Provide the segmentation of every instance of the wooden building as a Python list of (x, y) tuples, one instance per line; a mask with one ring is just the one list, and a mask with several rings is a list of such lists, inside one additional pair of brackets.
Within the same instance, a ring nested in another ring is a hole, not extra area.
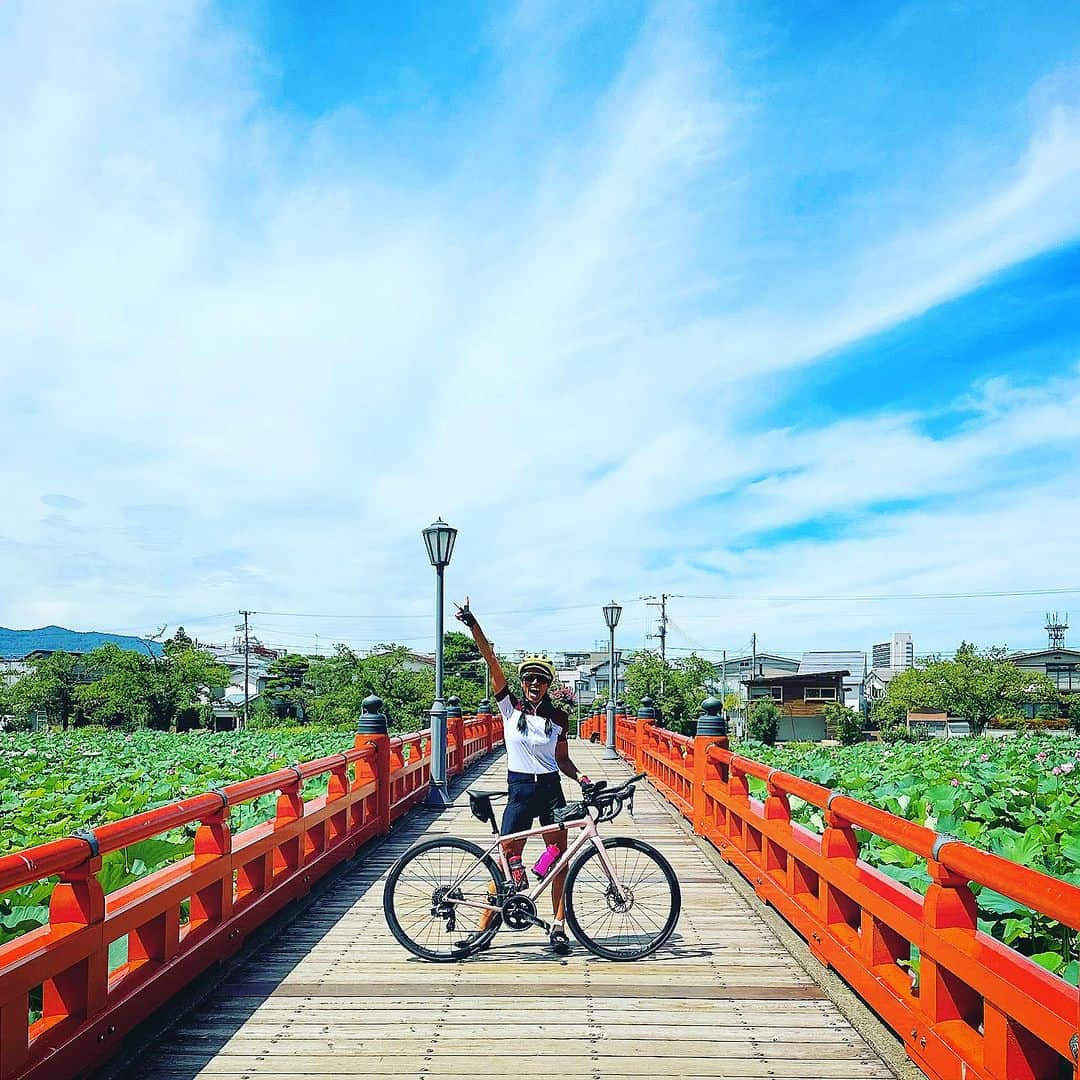
[(779, 706), (783, 715), (778, 732), (779, 740), (818, 741), (826, 738), (824, 711), (826, 705), (844, 702), (845, 679), (851, 675), (848, 669), (756, 678), (744, 680), (750, 705), (761, 699), (771, 699)]

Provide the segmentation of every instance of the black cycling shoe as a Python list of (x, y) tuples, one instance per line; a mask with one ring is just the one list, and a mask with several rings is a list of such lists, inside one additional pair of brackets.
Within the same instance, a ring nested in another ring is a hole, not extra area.
[(569, 939), (564, 929), (560, 926), (554, 926), (550, 932), (549, 937), (549, 947), (556, 953), (560, 955), (565, 955), (569, 953), (571, 948)]
[(474, 953), (488, 950), (491, 946), (494, 935), (486, 939), (482, 944), (472, 945), (472, 938), (466, 938), (455, 942), (455, 947), (462, 950), (468, 949)]

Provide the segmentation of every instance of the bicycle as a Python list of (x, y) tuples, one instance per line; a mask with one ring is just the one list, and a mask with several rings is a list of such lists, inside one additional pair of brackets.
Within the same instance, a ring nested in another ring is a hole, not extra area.
[(534, 926), (550, 931), (550, 924), (537, 915), (536, 900), (569, 864), (564, 896), (566, 921), (578, 941), (597, 956), (616, 961), (636, 960), (654, 953), (672, 934), (681, 910), (681, 889), (673, 868), (662, 854), (646, 842), (625, 835), (601, 839), (596, 826), (614, 819), (626, 805), (632, 814), (634, 785), (644, 778), (644, 772), (611, 789), (604, 780), (582, 786), (582, 798), (555, 812), (556, 825), (579, 833), (542, 878), (530, 887), (516, 888), (510, 875), (503, 845), (509, 841), (541, 836), (551, 825), (500, 836), (491, 800), (508, 792), (469, 790), (471, 813), (481, 821), (489, 822), (497, 838), (488, 849), (464, 838), (440, 837), (418, 842), (399, 859), (388, 876), (383, 893), (384, 915), (396, 940), (415, 955), (436, 962), (458, 961), (484, 948), (501, 928), (522, 931)]

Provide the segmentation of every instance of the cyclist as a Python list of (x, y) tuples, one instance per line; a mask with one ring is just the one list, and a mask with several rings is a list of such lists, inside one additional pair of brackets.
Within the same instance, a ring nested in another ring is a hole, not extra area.
[[(547, 693), (556, 675), (551, 659), (540, 654), (528, 655), (518, 668), (524, 699), (519, 701), (510, 691), (504, 674), (491, 645), (471, 611), (468, 596), (463, 605), (457, 605), (456, 617), (467, 626), (489, 669), (492, 688), (502, 717), (508, 768), (508, 801), (501, 825), (502, 836), (530, 829), (537, 817), (541, 825), (554, 825), (554, 811), (566, 805), (559, 778), (560, 772), (582, 784), (589, 782), (570, 759), (567, 737), (568, 715), (554, 705)], [(550, 948), (561, 955), (569, 951), (569, 941), (564, 928), (564, 870), (553, 879), (551, 893), (554, 918), (549, 937)], [(527, 878), (521, 860), (524, 839), (503, 844), (515, 886), (524, 887)], [(565, 852), (566, 832), (562, 827), (543, 832), (545, 842)], [(485, 929), (492, 916), (488, 911), (481, 914), (481, 929)]]

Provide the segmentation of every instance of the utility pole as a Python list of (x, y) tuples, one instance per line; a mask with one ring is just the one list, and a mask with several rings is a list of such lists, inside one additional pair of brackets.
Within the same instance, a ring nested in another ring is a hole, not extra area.
[(722, 702), (725, 704), (721, 711), (722, 715), (726, 715), (726, 702), (727, 694), (726, 671), (726, 648), (722, 652)]
[(243, 609), (238, 612), (244, 617), (244, 698), (243, 729), (247, 727), (249, 716), (249, 616), (255, 613), (251, 610)]
[(752, 665), (751, 672), (752, 678), (756, 678), (758, 674), (757, 667), (757, 656), (756, 633), (753, 633), (751, 641), (752, 651)]
[(658, 599), (654, 596), (642, 597), (648, 606), (658, 607), (660, 611), (658, 630), (656, 634), (646, 635), (649, 639), (659, 639), (661, 659), (666, 663), (666, 641), (668, 620), (666, 614), (666, 602), (671, 594), (662, 593)]

